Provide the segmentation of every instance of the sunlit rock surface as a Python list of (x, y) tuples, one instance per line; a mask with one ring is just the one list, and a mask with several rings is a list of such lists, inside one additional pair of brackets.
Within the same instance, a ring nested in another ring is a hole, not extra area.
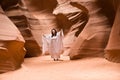
[[(105, 54), (105, 58), (106, 58), (111, 61), (118, 62), (120, 62), (119, 45), (119, 17), (120, 13), (119, 12), (120, 6), (120, 2), (117, 0), (111, 0), (107, 1), (103, 0), (71, 0), (73, 1), (67, 0), (56, 0), (58, 1), (58, 5), (53, 12), (54, 15), (55, 13), (58, 23), (58, 27), (63, 29), (65, 34), (64, 42), (65, 52), (69, 53), (71, 59), (79, 59), (83, 57), (92, 56), (102, 56), (102, 58)], [(80, 14), (85, 19), (82, 19), (78, 14)], [(77, 22), (77, 26), (76, 23), (72, 23), (72, 21), (76, 21)], [(75, 14), (74, 12), (78, 12), (78, 13)], [(76, 34), (76, 32), (80, 32)], [(81, 8), (80, 6), (81, 4)], [(80, 25), (81, 24), (83, 25)]]
[(60, 0), (56, 0), (58, 1), (58, 6), (54, 9), (53, 13), (56, 17), (58, 25), (58, 28), (63, 29), (65, 36), (65, 38), (63, 40), (65, 50), (63, 54), (68, 55), (68, 54), (70, 50), (70, 48), (73, 44), (75, 40), (81, 32), (86, 24), (88, 20), (88, 11), (85, 7), (80, 4), (75, 3), (77, 2), (72, 2), (69, 0), (62, 0), (64, 1)]
[[(80, 4), (87, 8), (88, 9), (88, 13), (89, 17), (88, 21), (81, 33), (80, 33), (78, 37), (72, 46), (70, 51), (70, 55), (69, 53), (71, 59), (77, 59), (89, 56), (103, 56), (104, 50), (107, 44), (109, 37), (109, 35), (111, 28), (112, 25), (110, 24), (111, 18), (113, 16), (109, 17), (111, 16), (107, 16), (105, 15), (112, 11), (112, 7), (110, 11), (109, 11), (105, 8), (105, 4), (108, 5), (104, 2), (106, 1), (100, 0), (102, 1), (98, 0), (81, 0), (77, 2), (79, 3), (77, 4)], [(112, 15), (112, 12), (111, 14)]]
[(3, 8), (5, 12), (5, 13), (10, 19), (17, 27), (20, 31), (26, 42), (25, 41), (26, 56), (27, 57), (32, 57), (39, 56), (41, 53), (40, 47), (34, 38), (34, 37), (31, 31), (32, 28), (31, 27), (35, 26), (31, 24), (36, 24), (37, 26), (36, 22), (38, 22), (38, 20), (28, 12), (28, 10), (23, 0), (15, 0), (17, 1), (13, 1), (17, 3), (12, 5), (11, 5), (8, 7), (4, 7), (3, 5)]
[(42, 39), (41, 39), (43, 34), (48, 34), (50, 33), (52, 28), (56, 28), (57, 27), (56, 20), (55, 16), (52, 14), (53, 10), (56, 6), (57, 5), (57, 1), (55, 0), (24, 0), (27, 7), (30, 12), (38, 21), (38, 22), (34, 20), (32, 20), (30, 21), (30, 25), (32, 25), (31, 29), (35, 39), (37, 40), (37, 44), (38, 42), (41, 47), (42, 44)]
[(14, 24), (13, 24), (5, 14), (0, 5), (0, 73), (1, 73), (17, 69), (20, 67), (24, 59), (25, 53), (24, 44), (25, 42), (22, 36), (21, 35), (21, 34)]
[(120, 62), (120, 57), (119, 30), (119, 25), (120, 19), (119, 21), (120, 11), (120, 1), (116, 0), (63, 0), (0, 0), (0, 28), (1, 26), (0, 33), (0, 73), (19, 68), (22, 62), (25, 55), (25, 48), (26, 50), (26, 56), (28, 57), (37, 56), (41, 54), (41, 50), (40, 50), (42, 45), (41, 36), (44, 34), (48, 34), (52, 28), (56, 28), (58, 30), (63, 29), (65, 35), (63, 40), (64, 44), (64, 53), (62, 54), (69, 55), (71, 60), (72, 59), (79, 59), (85, 57), (92, 56), (98, 56), (102, 57), (105, 56), (105, 58), (111, 61), (118, 62)]

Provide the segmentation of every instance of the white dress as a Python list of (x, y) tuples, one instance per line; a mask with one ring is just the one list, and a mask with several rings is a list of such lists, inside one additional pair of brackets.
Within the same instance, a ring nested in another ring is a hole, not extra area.
[(56, 36), (51, 37), (51, 33), (50, 35), (45, 35), (42, 37), (43, 45), (42, 46), (43, 54), (47, 54), (45, 53), (49, 54), (48, 53), (50, 54), (52, 58), (60, 58), (60, 54), (62, 53), (63, 49), (63, 41), (62, 43), (63, 34), (61, 30), (60, 32), (58, 32)]

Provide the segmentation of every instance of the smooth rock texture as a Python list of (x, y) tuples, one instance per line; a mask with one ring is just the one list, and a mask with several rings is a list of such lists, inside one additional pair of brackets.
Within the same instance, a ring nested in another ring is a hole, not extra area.
[(23, 0), (17, 0), (19, 1), (15, 4), (8, 7), (4, 9), (5, 13), (17, 27), (20, 31), (26, 42), (25, 41), (26, 56), (27, 57), (35, 57), (40, 55), (41, 53), (40, 47), (36, 41), (31, 31), (32, 28), (30, 27), (35, 26), (30, 24), (34, 24), (38, 25), (35, 23), (39, 21), (38, 20), (28, 12), (27, 8)]
[(44, 34), (48, 34), (50, 33), (52, 28), (56, 28), (57, 27), (56, 20), (55, 16), (52, 14), (53, 9), (56, 7), (57, 3), (57, 1), (55, 0), (24, 0), (27, 7), (29, 11), (38, 21), (34, 20), (36, 19), (31, 19), (30, 22), (31, 29), (34, 36), (34, 37), (41, 48), (42, 42), (42, 35)]
[(75, 3), (77, 2), (72, 2), (69, 0), (68, 0), (64, 2), (60, 0), (56, 0), (58, 1), (58, 5), (53, 12), (53, 14), (55, 14), (57, 21), (58, 26), (57, 27), (61, 29), (63, 29), (65, 36), (64, 41), (63, 39), (64, 47), (65, 49), (64, 54), (68, 54), (67, 50), (68, 52), (70, 48), (73, 44), (76, 38), (81, 32), (85, 26), (88, 20), (88, 11), (85, 7), (80, 4)]
[(20, 68), (21, 65), (24, 60), (25, 53), (24, 44), (25, 42), (22, 36), (21, 35), (21, 34), (14, 24), (13, 24), (5, 14), (0, 5), (0, 29), (1, 27), (0, 32), (0, 73), (1, 73), (13, 70)]
[(14, 70), (20, 67), (24, 59), (25, 53), (26, 51), (26, 57), (29, 57), (38, 56), (41, 54), (41, 50), (42, 40), (41, 38), (43, 34), (48, 34), (52, 28), (56, 28), (58, 30), (63, 29), (65, 35), (63, 40), (64, 42), (64, 53), (62, 54), (69, 55), (71, 60), (76, 59), (80, 59), (84, 57), (104, 57), (110, 61), (116, 62), (120, 62), (120, 43), (119, 45), (120, 39), (120, 30), (119, 25), (120, 19), (120, 1), (116, 0), (0, 0), (0, 28), (1, 26), (0, 33), (0, 73), (6, 72), (12, 70)]
[[(107, 12), (112, 12), (112, 7), (109, 11), (106, 9), (104, 4), (108, 5), (104, 2), (106, 1), (100, 0), (102, 1), (98, 0), (81, 0), (77, 2), (79, 3), (77, 4), (80, 4), (84, 6), (88, 9), (88, 13), (89, 17), (88, 21), (81, 33), (80, 33), (78, 37), (72, 46), (69, 54), (71, 59), (77, 59), (89, 56), (103, 56), (104, 50), (107, 44), (109, 38), (109, 34), (111, 29), (111, 22), (110, 24), (111, 18), (112, 16), (107, 16), (105, 15), (109, 13)], [(112, 13), (110, 14), (112, 15)]]
[(31, 1), (27, 0), (22, 0), (26, 2), (24, 3), (28, 6), (27, 7), (31, 13), (32, 12), (45, 11), (52, 13), (54, 9), (57, 5), (57, 0), (29, 0)]
[(120, 40), (120, 1), (114, 0), (113, 1), (114, 8), (116, 12), (116, 13), (114, 21), (110, 35), (110, 36), (107, 46), (105, 50), (105, 58), (106, 58), (111, 61), (116, 62), (120, 62), (120, 42), (119, 44)]

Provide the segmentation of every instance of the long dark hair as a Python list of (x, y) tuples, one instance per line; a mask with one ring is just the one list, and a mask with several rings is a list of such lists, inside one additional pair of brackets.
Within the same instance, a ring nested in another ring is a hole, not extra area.
[[(58, 35), (57, 34), (56, 28), (55, 30), (54, 27), (51, 31), (52, 36), (51, 37)], [(55, 33), (53, 31), (54, 29)]]

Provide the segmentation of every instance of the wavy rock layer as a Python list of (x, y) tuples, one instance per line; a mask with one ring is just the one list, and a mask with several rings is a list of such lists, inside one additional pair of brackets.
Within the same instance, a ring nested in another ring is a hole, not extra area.
[(81, 32), (85, 26), (88, 21), (89, 15), (88, 16), (88, 11), (85, 7), (80, 4), (77, 4), (77, 2), (72, 2), (69, 0), (65, 2), (64, 2), (60, 0), (58, 0), (58, 5), (53, 12), (53, 14), (55, 14), (57, 21), (58, 25), (58, 29), (59, 28), (63, 29), (65, 36), (64, 40), (63, 41), (65, 49), (64, 54), (67, 55), (68, 55), (69, 52), (71, 47), (73, 44), (75, 40)]
[(120, 62), (120, 42), (119, 44), (120, 40), (120, 17), (119, 19), (120, 15), (120, 1), (114, 0), (113, 0), (114, 4), (114, 6), (116, 13), (114, 22), (112, 28), (110, 35), (110, 36), (107, 46), (105, 50), (105, 58), (106, 58), (111, 61), (116, 62)]
[(109, 16), (106, 16), (107, 12), (105, 12), (106, 10), (107, 9), (102, 7), (106, 7), (101, 4), (105, 4), (105, 1), (93, 0), (86, 0), (82, 1), (82, 0), (77, 3), (81, 4), (88, 9), (89, 20), (88, 21), (86, 25), (82, 31), (79, 35), (75, 42), (72, 46), (71, 49), (70, 54), (69, 54), (71, 59), (75, 59), (84, 57), (89, 56), (103, 56), (103, 53), (106, 46), (109, 38), (109, 34), (111, 29), (111, 25), (110, 23)]
[(17, 69), (20, 67), (22, 62), (23, 62), (25, 54), (24, 44), (25, 42), (19, 31), (16, 27), (8, 18), (3, 11), (1, 7), (0, 8), (0, 29), (1, 27), (0, 32), (0, 73), (1, 73)]
[[(59, 29), (63, 29), (65, 35), (64, 42), (65, 51), (64, 52), (65, 54), (69, 54), (71, 60), (74, 59), (79, 59), (84, 57), (97, 56), (102, 56), (103, 58), (104, 52), (105, 49), (105, 56), (108, 60), (116, 62), (120, 62), (120, 51), (119, 36), (120, 8), (120, 1), (116, 0), (63, 0), (0, 0), (0, 5), (2, 8), (0, 7), (0, 27), (1, 25), (0, 34), (0, 73), (12, 70), (19, 68), (24, 59), (25, 53), (24, 46), (26, 49), (27, 55), (25, 55), (29, 57), (33, 56), (37, 56), (41, 54), (41, 52), (40, 48), (42, 44), (41, 40), (41, 36), (44, 34), (50, 33), (50, 30), (53, 28)], [(11, 21), (9, 19), (10, 17)]]
[[(4, 9), (4, 10), (6, 14), (10, 19), (17, 27), (20, 31), (25, 40), (26, 57), (32, 57), (39, 56), (41, 53), (40, 47), (36, 41), (31, 31), (32, 28), (30, 27), (38, 25), (35, 23), (39, 21), (38, 20), (28, 12), (27, 7), (26, 7), (24, 2), (22, 0), (20, 1), (19, 2)], [(36, 25), (31, 25), (34, 24)]]
[(57, 3), (57, 1), (55, 0), (30, 0), (32, 1), (28, 0), (24, 0), (26, 5), (30, 12), (38, 21), (34, 21), (36, 20), (34, 19), (30, 21), (31, 29), (35, 39), (37, 40), (37, 43), (39, 43), (39, 46), (42, 46), (42, 39), (41, 39), (43, 34), (49, 34), (52, 28), (56, 28), (57, 27), (56, 20), (55, 16), (52, 14), (53, 9), (56, 7)]

